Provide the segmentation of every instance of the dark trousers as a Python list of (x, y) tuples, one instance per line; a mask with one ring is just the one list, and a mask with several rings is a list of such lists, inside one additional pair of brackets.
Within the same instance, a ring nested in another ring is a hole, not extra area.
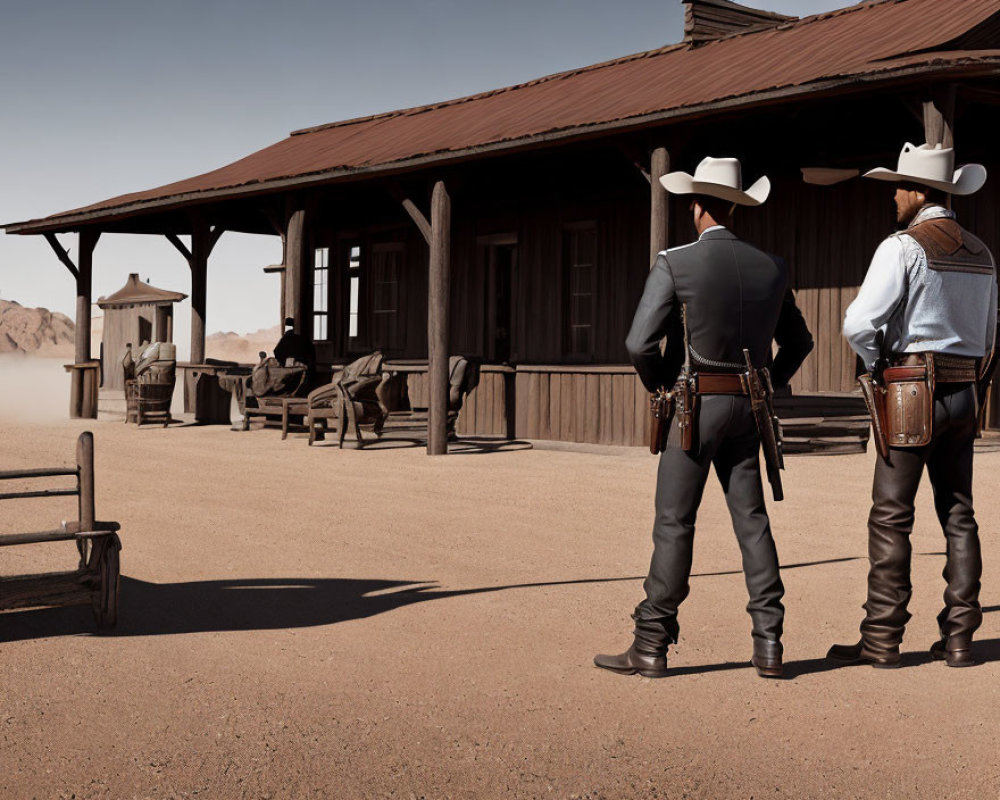
[(669, 643), (676, 643), (679, 632), (677, 617), (678, 606), (688, 596), (696, 516), (711, 465), (715, 467), (725, 495), (743, 560), (743, 568), (750, 599), (747, 609), (752, 619), (754, 637), (778, 642), (782, 632), (784, 609), (781, 603), (783, 590), (776, 551), (765, 506), (759, 463), (759, 437), (747, 397), (713, 395), (701, 397), (695, 451), (685, 452), (679, 448), (676, 422), (672, 426), (667, 448), (660, 456), (656, 493), (656, 514), (653, 532), (654, 550), (648, 576), (644, 585), (646, 597), (634, 610), (637, 646), (645, 652), (663, 652)]
[(905, 626), (911, 615), (906, 610), (912, 591), (910, 576), (911, 546), (909, 538), (914, 522), (914, 501), (925, 464), (933, 490), (935, 509), (946, 538), (946, 552), (944, 608), (937, 618), (942, 637), (959, 637), (969, 642), (983, 620), (979, 599), (982, 564), (979, 537), (972, 504), (973, 448), (976, 431), (976, 392), (972, 384), (940, 384), (935, 391), (932, 443), (922, 448), (891, 448), (889, 463), (879, 457), (876, 465), (873, 488), (873, 504), (869, 519), (869, 549), (870, 567), (865, 619), (860, 630), (869, 650), (880, 652), (897, 648), (902, 640)]

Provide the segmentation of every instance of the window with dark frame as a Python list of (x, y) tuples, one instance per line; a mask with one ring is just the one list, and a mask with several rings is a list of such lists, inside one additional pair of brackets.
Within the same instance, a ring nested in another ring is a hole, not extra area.
[(564, 319), (564, 354), (571, 357), (584, 358), (593, 356), (594, 340), (593, 328), (595, 315), (597, 232), (595, 222), (584, 222), (565, 226), (563, 231)]
[(313, 300), (313, 341), (327, 341), (330, 337), (329, 314), (329, 247), (315, 248), (314, 255), (313, 280), (314, 293)]
[(347, 248), (348, 261), (347, 266), (348, 290), (348, 303), (347, 334), (349, 346), (356, 345), (361, 334), (361, 275), (362, 249), (360, 243), (350, 243)]
[(397, 348), (401, 346), (400, 326), (399, 287), (401, 264), (404, 248), (402, 244), (375, 244), (371, 250), (369, 274), (372, 297), (372, 310), (370, 338), (370, 346), (377, 348)]

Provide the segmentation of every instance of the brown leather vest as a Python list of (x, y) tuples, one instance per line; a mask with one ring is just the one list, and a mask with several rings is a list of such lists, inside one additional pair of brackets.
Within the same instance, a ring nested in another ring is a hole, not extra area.
[(994, 270), (992, 258), (988, 249), (983, 242), (960, 226), (953, 218), (937, 218), (919, 224), (904, 231), (909, 235), (924, 249), (930, 269), (942, 271), (964, 272), (991, 275)]

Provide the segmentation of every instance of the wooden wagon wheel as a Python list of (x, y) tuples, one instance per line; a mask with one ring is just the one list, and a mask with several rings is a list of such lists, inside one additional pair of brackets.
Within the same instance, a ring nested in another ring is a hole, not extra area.
[(95, 619), (99, 628), (106, 629), (114, 627), (117, 622), (119, 594), (120, 588), (120, 541), (117, 535), (111, 535), (104, 543), (103, 551), (99, 557), (99, 566), (100, 582), (99, 587), (93, 599), (93, 607)]

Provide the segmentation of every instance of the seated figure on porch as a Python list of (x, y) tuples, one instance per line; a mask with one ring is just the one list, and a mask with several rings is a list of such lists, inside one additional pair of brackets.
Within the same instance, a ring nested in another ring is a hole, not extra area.
[(294, 331), (294, 318), (285, 318), (285, 324), (286, 330), (274, 348), (274, 355), (280, 366), (292, 366), (296, 364), (305, 364), (311, 372), (315, 365), (315, 349), (313, 343), (306, 337)]

